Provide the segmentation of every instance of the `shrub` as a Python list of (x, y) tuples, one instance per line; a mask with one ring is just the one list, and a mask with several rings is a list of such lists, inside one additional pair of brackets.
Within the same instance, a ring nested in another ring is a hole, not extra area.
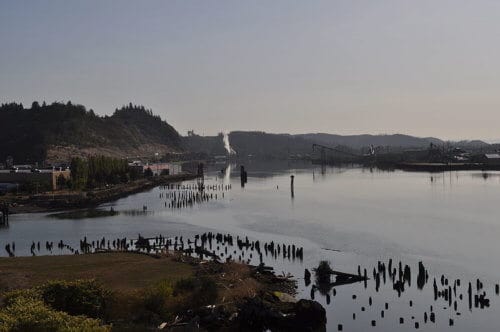
[(217, 287), (214, 281), (210, 278), (206, 277), (196, 279), (194, 278), (189, 278), (181, 279), (177, 282), (174, 288), (174, 295), (187, 295), (190, 303), (194, 306), (200, 306), (214, 303), (217, 297)]
[(58, 281), (52, 281), (42, 285), (39, 289), (42, 300), (51, 307), (57, 310), (63, 311), (72, 315), (83, 315), (95, 318), (103, 318), (107, 298), (110, 293), (104, 289), (101, 284), (93, 280), (77, 280), (72, 282)]
[(180, 294), (184, 293), (187, 291), (194, 290), (195, 286), (195, 279), (190, 277), (191, 278), (183, 278), (177, 281), (175, 285), (174, 291), (174, 295), (176, 296)]
[(166, 307), (167, 300), (172, 297), (173, 293), (173, 287), (171, 282), (167, 280), (163, 280), (154, 286), (149, 288), (146, 292), (144, 298), (144, 308), (163, 317), (168, 316), (168, 311)]
[(110, 326), (101, 326), (99, 320), (88, 318), (84, 316), (72, 316), (64, 312), (57, 311), (50, 308), (42, 301), (36, 298), (31, 298), (27, 297), (28, 293), (20, 293), (10, 295), (8, 304), (0, 311), (0, 331), (5, 331), (18, 332), (16, 331), (44, 332), (61, 331), (59, 332), (80, 331), (90, 331), (105, 332), (110, 331)]
[(15, 303), (16, 301), (21, 300), (42, 300), (41, 298), (41, 294), (39, 290), (35, 288), (31, 288), (33, 289), (23, 289), (15, 290), (8, 292), (3, 295), (3, 303), (5, 307), (7, 307)]
[(193, 301), (199, 305), (211, 304), (215, 302), (217, 298), (217, 285), (212, 279), (208, 278), (202, 278), (200, 281), (200, 285), (196, 292), (193, 294), (195, 301)]

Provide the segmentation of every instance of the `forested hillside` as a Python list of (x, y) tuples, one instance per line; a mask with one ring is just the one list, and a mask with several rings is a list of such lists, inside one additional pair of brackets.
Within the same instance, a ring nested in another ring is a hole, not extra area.
[(153, 156), (157, 151), (161, 154), (181, 150), (180, 137), (177, 131), (170, 125), (144, 107), (130, 104), (116, 110), (112, 116), (100, 116), (80, 105), (56, 102), (49, 105), (34, 102), (31, 108), (24, 108), (22, 104), (12, 103), (0, 105), (0, 161), (4, 161), (7, 156), (13, 156), (15, 163), (42, 161), (67, 161), (76, 156), (85, 156), (98, 154), (119, 157)]

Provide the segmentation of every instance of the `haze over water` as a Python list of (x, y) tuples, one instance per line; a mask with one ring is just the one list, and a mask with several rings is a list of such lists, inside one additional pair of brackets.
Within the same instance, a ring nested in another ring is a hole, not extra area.
[[(344, 331), (375, 330), (415, 330), (414, 322), (420, 322), (419, 330), (437, 330), (448, 326), (450, 316), (454, 319), (453, 330), (468, 331), (473, 328), (483, 331), (496, 331), (499, 324), (498, 299), (493, 287), (500, 280), (500, 245), (498, 238), (500, 231), (497, 202), (500, 195), (500, 172), (463, 172), (431, 173), (391, 172), (358, 168), (323, 168), (302, 164), (270, 164), (248, 163), (246, 167), (250, 178), (244, 188), (240, 187), (239, 171), (236, 167), (210, 172), (204, 182), (208, 184), (233, 184), (224, 198), (177, 210), (166, 208), (163, 200), (159, 198), (160, 188), (131, 196), (103, 206), (123, 213), (116, 216), (90, 219), (62, 220), (47, 217), (43, 214), (13, 215), (9, 227), (0, 229), (0, 244), (16, 241), (16, 255), (28, 255), (32, 241), (64, 241), (77, 247), (79, 240), (86, 236), (90, 239), (128, 237), (164, 235), (190, 237), (206, 231), (224, 232), (260, 240), (304, 246), (304, 262), (265, 257), (265, 263), (274, 266), (277, 272), (290, 272), (298, 278), (299, 296), (310, 298), (310, 287), (304, 286), (304, 268), (313, 269), (321, 259), (328, 259), (335, 270), (357, 274), (357, 265), (368, 270), (369, 281), (366, 287), (361, 283), (335, 287), (337, 293), (327, 305), (325, 297), (316, 292), (315, 297), (328, 311), (328, 330), (336, 330), (339, 323), (343, 324)], [(410, 266), (414, 275), (420, 260), (429, 272), (429, 280), (422, 290), (417, 290), (416, 281), (399, 297), (389, 281), (376, 292), (371, 272), (379, 260), (386, 263), (390, 259)], [(440, 279), (441, 274), (452, 280), (461, 278), (464, 301), (458, 301), (458, 310), (453, 310), (443, 301), (433, 301), (432, 278)], [(489, 308), (469, 310), (465, 294), (467, 281), (474, 281), (480, 278), (491, 302)], [(424, 324), (423, 316), (431, 304), (435, 308), (436, 324)], [(290, 177), (295, 174), (295, 189), (293, 199), (290, 190)], [(389, 308), (381, 319), (380, 312), (387, 301)], [(405, 317), (405, 324), (399, 325), (399, 317)], [(377, 321), (376, 327), (369, 326), (372, 319)], [(147, 213), (141, 213), (143, 205), (147, 205)], [(370, 295), (374, 305), (368, 305)]]

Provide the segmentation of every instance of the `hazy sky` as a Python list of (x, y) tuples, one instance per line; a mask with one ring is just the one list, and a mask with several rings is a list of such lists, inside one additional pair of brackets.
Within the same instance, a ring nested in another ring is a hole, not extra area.
[(184, 134), (190, 128), (201, 134), (213, 134), (221, 130), (262, 130), (272, 132), (327, 132), (343, 134), (370, 133), (402, 133), (451, 139), (464, 138), (500, 139), (500, 1), (456, 0), (326, 1), (235, 1), (182, 0), (140, 1), (0, 0), (0, 102), (20, 101), (28, 105), (34, 100), (71, 100), (93, 109), (100, 114), (111, 114), (115, 108), (130, 101), (150, 107)]

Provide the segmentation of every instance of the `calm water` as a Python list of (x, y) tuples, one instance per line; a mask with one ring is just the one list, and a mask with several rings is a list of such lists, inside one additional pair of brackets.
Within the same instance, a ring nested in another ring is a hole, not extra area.
[[(311, 288), (304, 285), (304, 268), (313, 269), (321, 259), (329, 260), (335, 270), (356, 273), (359, 265), (368, 271), (369, 281), (336, 287), (328, 292), (330, 300), (316, 291), (314, 297), (326, 307), (328, 314), (328, 329), (336, 332), (340, 323), (345, 331), (386, 331), (415, 330), (415, 322), (423, 330), (496, 331), (500, 329), (499, 302), (494, 287), (500, 280), (500, 208), (500, 173), (460, 172), (432, 174), (424, 173), (392, 172), (364, 169), (313, 168), (306, 165), (247, 164), (248, 182), (243, 189), (240, 185), (239, 172), (235, 168), (209, 173), (205, 184), (232, 184), (232, 190), (225, 192), (225, 196), (189, 208), (171, 209), (165, 206), (164, 190), (158, 188), (104, 205), (105, 209), (113, 208), (122, 213), (118, 216), (75, 220), (60, 220), (37, 214), (12, 216), (9, 228), (0, 229), (0, 245), (15, 241), (17, 255), (28, 255), (32, 241), (64, 241), (77, 247), (80, 239), (86, 236), (91, 239), (125, 237), (136, 238), (138, 233), (147, 236), (159, 234), (190, 237), (205, 231), (224, 232), (260, 240), (294, 244), (304, 247), (304, 261), (265, 257), (266, 264), (273, 265), (277, 271), (292, 272), (299, 280), (299, 296), (311, 298)], [(400, 262), (411, 267), (412, 283), (398, 296), (389, 277), (377, 291), (372, 272), (379, 260), (387, 264), (391, 258), (395, 267)], [(448, 279), (450, 287), (459, 279), (451, 305), (442, 298), (434, 299), (433, 278), (437, 279), (439, 291), (449, 287), (441, 286), (441, 275)], [(473, 287), (473, 296), (485, 292), (491, 306), (482, 309), (468, 306), (467, 286), (470, 280)], [(416, 285), (417, 266), (421, 260), (429, 273), (429, 280), (421, 290)], [(431, 315), (430, 305), (435, 315), (435, 323), (425, 322), (423, 314)], [(294, 198), (290, 190), (290, 177), (295, 176)], [(476, 278), (483, 282), (483, 288), (477, 291)], [(143, 205), (147, 205), (147, 213), (141, 213)]]

